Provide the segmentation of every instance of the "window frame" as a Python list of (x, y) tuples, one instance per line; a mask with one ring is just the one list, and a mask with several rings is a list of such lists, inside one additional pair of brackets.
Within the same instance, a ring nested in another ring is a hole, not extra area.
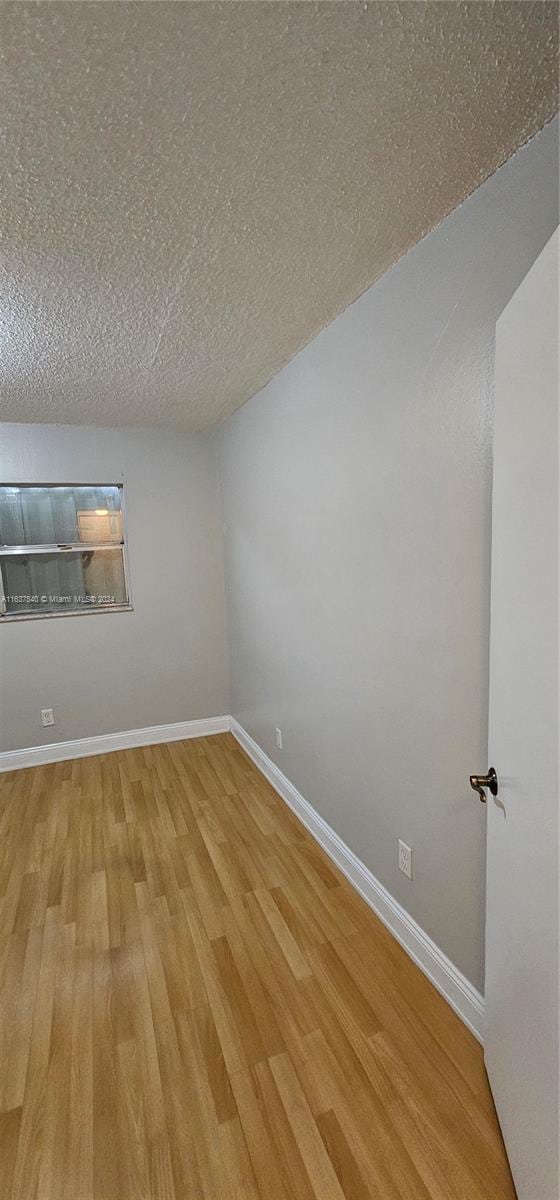
[(13, 612), (6, 611), (3, 576), (0, 568), (0, 625), (17, 621), (36, 620), (65, 617), (74, 617), (133, 611), (131, 593), (128, 554), (126, 503), (124, 482), (92, 482), (88, 481), (74, 482), (26, 482), (14, 481), (10, 482), (1, 480), (0, 489), (15, 488), (22, 490), (29, 488), (118, 488), (121, 494), (121, 506), (123, 533), (123, 540), (117, 543), (99, 542), (58, 543), (31, 545), (6, 546), (0, 543), (0, 559), (14, 555), (46, 553), (55, 554), (73, 553), (94, 550), (121, 549), (123, 568), (127, 599), (127, 604), (84, 605), (83, 607), (57, 611)]

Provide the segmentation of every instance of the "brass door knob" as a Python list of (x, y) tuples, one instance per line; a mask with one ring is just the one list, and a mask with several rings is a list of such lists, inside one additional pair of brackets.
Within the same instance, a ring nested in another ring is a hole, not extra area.
[(481, 802), (486, 802), (485, 788), (489, 789), (490, 793), (495, 797), (498, 793), (498, 780), (496, 772), (492, 766), (486, 775), (472, 775), (469, 777), (471, 786), (479, 795)]

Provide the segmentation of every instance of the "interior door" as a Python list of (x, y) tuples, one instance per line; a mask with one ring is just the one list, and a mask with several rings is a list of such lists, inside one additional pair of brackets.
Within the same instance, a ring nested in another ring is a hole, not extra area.
[(491, 608), (489, 764), (497, 771), (498, 794), (487, 798), (488, 831), (486, 955), (486, 1063), (519, 1200), (559, 1200), (559, 1071), (558, 911), (559, 907), (558, 676), (558, 230), (533, 266), (498, 321), (496, 335), (496, 406), (494, 459)]

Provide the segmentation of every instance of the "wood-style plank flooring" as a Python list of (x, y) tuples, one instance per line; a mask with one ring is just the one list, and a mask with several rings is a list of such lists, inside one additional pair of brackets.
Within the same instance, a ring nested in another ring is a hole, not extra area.
[(486, 1200), (512, 1200), (514, 1193), (477, 1043), (252, 765), (229, 734), (216, 737), (120, 752), (15, 772), (0, 777), (0, 1200)]

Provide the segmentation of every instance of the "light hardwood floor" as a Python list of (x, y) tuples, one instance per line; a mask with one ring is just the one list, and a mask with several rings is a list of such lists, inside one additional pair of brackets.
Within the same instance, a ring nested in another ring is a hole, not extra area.
[(477, 1043), (264, 780), (229, 734), (210, 738), (122, 752), (25, 770), (0, 777), (0, 980), (1, 990), (0, 1195), (2, 1200), (363, 1200), (511, 1200), (514, 1193)]

